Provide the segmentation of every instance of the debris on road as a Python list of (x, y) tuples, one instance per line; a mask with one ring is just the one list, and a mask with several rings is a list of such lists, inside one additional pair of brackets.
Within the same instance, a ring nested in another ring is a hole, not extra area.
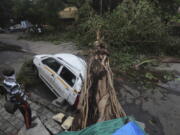
[(53, 120), (58, 121), (56, 122), (62, 123), (62, 121), (65, 116), (65, 114), (61, 113), (56, 114), (54, 117), (53, 115)]
[(74, 118), (75, 117), (70, 116), (68, 117), (67, 118), (63, 123), (61, 126), (65, 131), (69, 130), (71, 128)]

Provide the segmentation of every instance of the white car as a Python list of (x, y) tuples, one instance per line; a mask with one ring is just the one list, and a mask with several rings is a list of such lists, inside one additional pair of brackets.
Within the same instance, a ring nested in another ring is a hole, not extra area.
[(70, 105), (74, 105), (78, 102), (78, 98), (80, 94), (83, 83), (86, 77), (87, 67), (86, 62), (81, 58), (77, 56), (70, 54), (64, 53), (60, 53), (62, 54), (48, 55), (50, 54), (38, 55), (34, 56), (33, 62), (39, 76), (43, 81), (57, 97), (61, 97), (65, 99)]

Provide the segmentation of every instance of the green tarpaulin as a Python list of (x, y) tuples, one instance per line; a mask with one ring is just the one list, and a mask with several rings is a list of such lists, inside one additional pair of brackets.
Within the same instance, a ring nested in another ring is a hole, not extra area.
[(77, 131), (63, 132), (56, 135), (112, 135), (115, 131), (123, 126), (130, 120), (131, 121), (135, 121), (130, 117), (122, 117), (124, 118), (120, 118), (107, 121), (97, 123), (85, 129), (79, 130), (81, 131)]

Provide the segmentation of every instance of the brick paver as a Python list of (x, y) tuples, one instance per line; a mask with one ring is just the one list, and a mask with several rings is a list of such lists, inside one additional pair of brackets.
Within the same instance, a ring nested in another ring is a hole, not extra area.
[[(0, 96), (0, 135), (17, 135), (18, 131), (24, 126), (24, 120), (22, 115), (18, 110), (13, 114), (9, 114), (4, 108), (4, 106), (5, 100), (3, 96)], [(56, 112), (57, 110), (54, 112), (46, 107), (46, 106), (33, 101), (29, 101), (32, 110), (32, 114), (37, 116), (41, 121), (44, 126), (52, 133), (50, 134), (56, 134), (62, 131), (62, 129), (59, 124), (52, 119), (52, 117), (58, 112)], [(37, 97), (33, 100), (36, 100), (37, 98), (38, 102), (41, 102), (39, 98), (39, 97), (35, 96)], [(43, 101), (42, 99), (42, 103), (45, 103), (44, 99)], [(59, 112), (61, 112), (59, 108), (58, 111)]]

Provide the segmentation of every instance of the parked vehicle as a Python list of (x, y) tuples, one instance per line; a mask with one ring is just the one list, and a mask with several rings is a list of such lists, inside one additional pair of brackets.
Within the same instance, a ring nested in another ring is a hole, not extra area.
[(43, 34), (45, 31), (42, 25), (36, 25), (38, 24), (35, 25), (29, 29), (29, 32), (33, 34)]
[(78, 98), (80, 94), (83, 84), (84, 81), (86, 77), (86, 73), (87, 67), (86, 62), (81, 58), (77, 56), (70, 54), (64, 53), (60, 53), (62, 54), (48, 55), (49, 54), (42, 55), (38, 55), (34, 56), (34, 58), (33, 62), (39, 77), (43, 80), (43, 81), (57, 97), (61, 97), (65, 99), (70, 105), (74, 105), (78, 102)]
[(22, 28), (20, 24), (15, 24), (17, 25), (10, 26), (8, 30), (11, 32), (17, 32), (22, 31)]
[(21, 23), (20, 24), (16, 24), (9, 27), (8, 30), (11, 32), (18, 32), (25, 31), (33, 27), (33, 26), (30, 22), (26, 21), (21, 21)]

